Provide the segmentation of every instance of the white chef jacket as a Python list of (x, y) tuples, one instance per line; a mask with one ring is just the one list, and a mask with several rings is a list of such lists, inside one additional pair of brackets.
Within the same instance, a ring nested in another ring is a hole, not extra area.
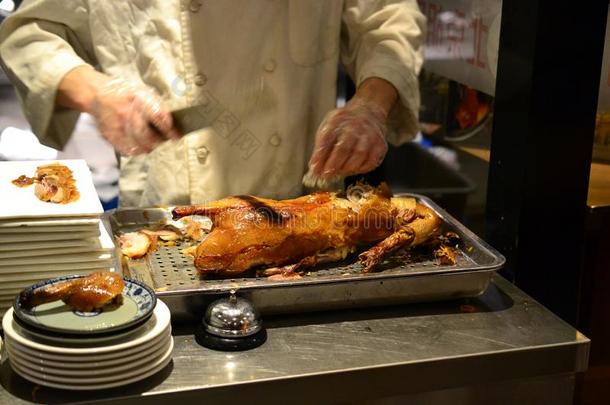
[(171, 109), (200, 105), (198, 119), (205, 127), (186, 135), (179, 141), (167, 141), (146, 156), (121, 157), (120, 202), (121, 206), (148, 206), (174, 204), (192, 204), (236, 194), (251, 194), (272, 198), (288, 198), (302, 193), (301, 181), (312, 151), (315, 133), (325, 114), (335, 106), (337, 69), (339, 58), (357, 85), (369, 77), (380, 77), (392, 83), (399, 93), (399, 100), (391, 114), (391, 129), (388, 140), (396, 145), (409, 140), (417, 130), (419, 99), (417, 76), (422, 62), (421, 51), (425, 21), (415, 0), (175, 0), (25, 0), (19, 10), (4, 22), (0, 30), (0, 56), (3, 66), (15, 86), (26, 117), (42, 143), (60, 149), (65, 145), (74, 127), (79, 112), (55, 106), (56, 89), (63, 76), (78, 65), (89, 64), (110, 75), (138, 82), (156, 89)]

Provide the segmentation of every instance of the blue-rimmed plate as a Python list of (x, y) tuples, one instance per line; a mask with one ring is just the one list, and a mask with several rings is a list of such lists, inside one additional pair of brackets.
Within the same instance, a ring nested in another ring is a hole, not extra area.
[[(15, 319), (25, 327), (44, 332), (69, 335), (94, 335), (113, 334), (142, 324), (151, 316), (156, 305), (156, 297), (154, 291), (144, 283), (124, 277), (125, 286), (122, 293), (124, 302), (118, 306), (109, 306), (93, 312), (83, 312), (73, 310), (61, 301), (56, 301), (39, 305), (31, 309), (24, 308), (18, 294), (13, 305)], [(81, 275), (70, 275), (46, 280), (30, 286), (26, 290), (32, 290), (71, 279), (85, 277)]]

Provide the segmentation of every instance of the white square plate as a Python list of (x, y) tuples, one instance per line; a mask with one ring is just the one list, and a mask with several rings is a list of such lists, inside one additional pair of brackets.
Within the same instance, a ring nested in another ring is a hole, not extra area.
[(111, 253), (96, 253), (86, 252), (84, 253), (75, 253), (40, 256), (34, 256), (15, 258), (8, 258), (0, 260), (0, 275), (4, 268), (21, 265), (57, 264), (80, 262), (103, 261), (104, 264), (112, 258)]
[(80, 247), (87, 246), (92, 249), (98, 249), (101, 247), (100, 238), (90, 237), (88, 238), (61, 240), (51, 240), (31, 241), (27, 243), (22, 242), (4, 243), (0, 243), (0, 252), (25, 251), (40, 249), (65, 248), (66, 247)]
[(0, 282), (5, 276), (12, 275), (23, 275), (31, 273), (48, 272), (76, 270), (97, 268), (110, 267), (114, 264), (109, 257), (108, 259), (103, 259), (92, 261), (61, 263), (48, 263), (28, 265), (15, 265), (0, 268)]
[(8, 235), (20, 233), (45, 233), (68, 232), (85, 232), (96, 233), (99, 228), (99, 224), (92, 224), (88, 225), (68, 225), (46, 226), (24, 227), (25, 226), (11, 227), (0, 227), (0, 235)]
[(31, 242), (48, 241), (55, 241), (85, 238), (94, 238), (99, 237), (99, 229), (94, 231), (82, 232), (58, 232), (36, 233), (22, 233), (0, 234), (0, 244), (13, 244), (19, 242), (27, 245)]
[(23, 257), (29, 254), (34, 255), (44, 255), (89, 252), (112, 251), (115, 247), (113, 240), (103, 222), (101, 220), (98, 224), (99, 237), (95, 238), (90, 237), (80, 239), (58, 240), (48, 240), (48, 239), (37, 241), (22, 242), (0, 243), (0, 259), (12, 257)]
[(80, 275), (78, 274), (86, 275), (100, 271), (114, 271), (113, 267), (108, 266), (100, 267), (75, 269), (57, 270), (48, 270), (37, 272), (28, 272), (5, 274), (0, 273), (0, 283), (3, 287), (10, 288), (23, 288), (43, 280), (66, 275)]
[(60, 226), (74, 226), (89, 225), (96, 226), (100, 223), (100, 219), (96, 217), (73, 218), (67, 217), (54, 217), (51, 219), (35, 218), (25, 219), (21, 218), (5, 219), (0, 219), (0, 228), (28, 227), (28, 229), (37, 227)]
[(69, 247), (43, 248), (28, 250), (0, 251), (0, 264), (1, 266), (1, 261), (9, 259), (30, 258), (41, 256), (50, 256), (72, 254), (95, 253), (99, 254), (106, 253), (110, 253), (114, 250), (113, 246), (109, 247), (75, 246)]

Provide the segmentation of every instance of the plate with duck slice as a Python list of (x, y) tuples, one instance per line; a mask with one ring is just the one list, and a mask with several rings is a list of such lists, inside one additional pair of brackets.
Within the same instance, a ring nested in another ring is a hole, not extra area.
[(111, 334), (141, 325), (151, 316), (156, 304), (156, 297), (154, 291), (141, 282), (123, 277), (115, 272), (102, 271), (86, 275), (69, 275), (46, 280), (28, 287), (17, 296), (13, 305), (15, 320), (26, 328), (64, 335), (92, 335)]
[(35, 218), (48, 219), (52, 217), (64, 217), (85, 216), (94, 217), (103, 214), (103, 208), (94, 186), (90, 170), (85, 160), (61, 160), (59, 161), (22, 161), (0, 162), (0, 193), (3, 197), (3, 206), (0, 215), (0, 219), (21, 218)]

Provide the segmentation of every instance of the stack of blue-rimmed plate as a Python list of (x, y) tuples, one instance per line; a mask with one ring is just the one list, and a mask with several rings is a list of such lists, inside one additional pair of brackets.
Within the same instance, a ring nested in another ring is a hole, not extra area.
[[(6, 312), (2, 321), (5, 338), (4, 342), (11, 366), (15, 372), (24, 378), (38, 384), (54, 388), (76, 390), (95, 390), (126, 385), (146, 378), (160, 371), (172, 360), (173, 340), (171, 333), (170, 312), (164, 303), (156, 298), (152, 290), (137, 281), (126, 279), (123, 293), (123, 304), (93, 312), (81, 312), (72, 310), (60, 301), (40, 305), (29, 310), (23, 309), (18, 296), (13, 307)], [(52, 283), (64, 281), (66, 277), (46, 281)]]
[[(25, 287), (39, 280), (67, 274), (87, 274), (97, 270), (111, 270), (114, 266), (114, 245), (112, 239), (100, 220), (103, 209), (94, 186), (90, 170), (84, 160), (62, 160), (58, 161), (22, 161), (0, 162), (0, 194), (3, 200), (0, 212), (0, 315), (12, 305), (12, 300), (16, 293)], [(70, 169), (79, 195), (76, 200), (66, 203), (54, 203), (42, 201), (35, 195), (34, 185), (19, 187), (12, 182), (23, 175), (33, 178), (39, 166), (57, 163)]]

